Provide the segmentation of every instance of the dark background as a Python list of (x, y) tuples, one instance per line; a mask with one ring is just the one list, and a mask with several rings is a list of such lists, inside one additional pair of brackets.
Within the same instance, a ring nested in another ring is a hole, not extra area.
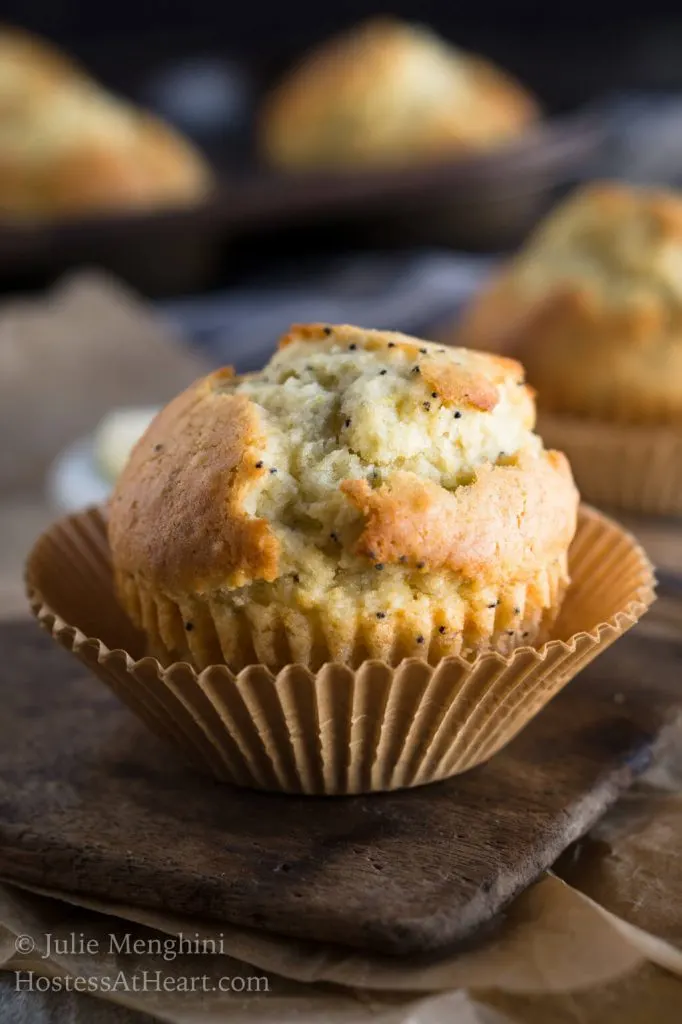
[[(251, 182), (267, 170), (260, 161), (254, 136), (261, 96), (293, 60), (312, 45), (373, 15), (390, 14), (425, 24), (463, 48), (481, 52), (518, 76), (539, 98), (551, 125), (562, 125), (568, 115), (595, 117), (608, 137), (634, 120), (631, 97), (648, 104), (640, 123), (655, 120), (660, 98), (682, 96), (682, 10), (678, 4), (638, 4), (636, 10), (610, 3), (582, 0), (560, 5), (527, 0), (510, 4), (395, 1), (388, 6), (372, 6), (357, 0), (279, 2), (275, 0), (116, 0), (98, 4), (81, 0), (5, 0), (2, 19), (46, 36), (77, 58), (108, 87), (163, 115), (196, 141), (219, 173), (230, 215), (240, 202), (231, 189), (238, 178)], [(682, 146), (663, 168), (635, 167), (647, 155), (663, 153), (666, 143), (682, 136), (682, 115), (656, 135), (637, 136), (625, 148), (611, 145), (609, 161), (595, 160), (538, 181), (522, 172), (502, 178), (502, 194), (458, 199), (473, 227), (452, 231), (453, 213), (445, 220), (400, 209), (401, 219), (365, 209), (301, 216), (218, 229), (217, 220), (195, 232), (202, 251), (196, 260), (190, 250), (197, 239), (181, 234), (143, 252), (135, 241), (103, 250), (101, 234), (85, 232), (80, 242), (40, 234), (43, 250), (34, 258), (35, 239), (12, 238), (4, 248), (0, 292), (41, 288), (57, 279), (64, 269), (86, 263), (107, 267), (149, 296), (181, 295), (214, 290), (251, 280), (294, 273), (299, 279), (328, 256), (369, 249), (442, 245), (463, 251), (500, 252), (515, 248), (551, 204), (582, 180), (634, 172), (633, 180), (677, 185), (682, 174)], [(209, 92), (218, 77), (234, 102), (225, 102), (209, 121), (200, 121), (184, 104), (197, 72)], [(31, 254), (18, 261), (17, 251), (26, 240)], [(503, 203), (511, 210), (515, 203), (520, 212), (500, 215)], [(541, 198), (530, 207), (533, 191)]]
[(28, 3), (12, 0), (2, 6), (3, 19), (45, 34), (81, 57), (112, 84), (126, 83), (132, 91), (155, 64), (182, 55), (231, 55), (268, 70), (316, 40), (374, 13), (391, 13), (427, 23), (461, 45), (483, 51), (517, 73), (541, 94), (550, 109), (566, 109), (610, 90), (635, 88), (682, 89), (682, 14), (678, 3), (638, 4), (636, 12), (621, 4), (594, 3), (579, 0), (563, 5), (536, 2), (452, 4), (444, 0), (418, 3), (396, 0), (388, 6), (369, 6), (359, 0), (336, 0), (332, 3), (226, 2), (204, 0), (86, 3), (81, 0), (32, 0)]

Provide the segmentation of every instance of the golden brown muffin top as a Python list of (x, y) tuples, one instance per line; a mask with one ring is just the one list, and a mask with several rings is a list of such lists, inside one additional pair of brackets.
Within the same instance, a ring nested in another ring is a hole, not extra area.
[(649, 303), (659, 305), (675, 313), (682, 305), (682, 198), (673, 192), (643, 189), (617, 184), (598, 183), (580, 190), (554, 212), (536, 231), (512, 265), (520, 288), (535, 293), (548, 292), (562, 285), (579, 285), (611, 308), (630, 308)]
[(480, 57), (464, 53), (425, 28), (382, 16), (368, 21), (318, 46), (275, 90), (265, 105), (261, 125), (262, 144), (271, 161), (288, 166), (333, 166), (412, 162), (450, 151), (488, 146), (519, 133), (539, 115), (533, 98), (508, 75)]
[(238, 377), (223, 369), (196, 383), (163, 410), (137, 445), (118, 482), (111, 502), (110, 535), (116, 571), (136, 575), (170, 595), (228, 590), (291, 573), (320, 588), (345, 571), (361, 589), (368, 575), (410, 574), (480, 582), (527, 578), (565, 553), (575, 528), (577, 496), (566, 459), (558, 453), (545, 452), (534, 430), (533, 391), (525, 385), (521, 366), (513, 360), (440, 346), (394, 333), (320, 324), (293, 327), (282, 340), (279, 351), (261, 373)]

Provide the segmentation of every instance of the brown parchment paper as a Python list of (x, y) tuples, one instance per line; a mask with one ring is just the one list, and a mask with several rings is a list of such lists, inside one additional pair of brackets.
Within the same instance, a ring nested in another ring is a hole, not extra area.
[[(496, 935), (461, 954), (422, 963), (361, 955), (339, 947), (284, 939), (264, 933), (196, 921), (109, 904), (0, 885), (0, 966), (9, 972), (31, 970), (48, 978), (82, 977), (100, 982), (102, 978), (158, 971), (175, 978), (207, 974), (212, 985), (219, 977), (268, 978), (268, 991), (246, 993), (123, 991), (93, 995), (175, 1024), (212, 1024), (219, 1020), (247, 1024), (342, 1024), (373, 1020), (393, 1024), (503, 1024), (514, 1021), (536, 1024), (680, 1024), (682, 1009), (682, 727), (670, 731), (658, 764), (576, 849), (571, 850), (550, 873), (513, 903)], [(222, 940), (221, 953), (183, 954), (169, 961), (144, 947), (150, 938), (181, 935)], [(96, 939), (100, 947), (95, 955), (54, 954), (54, 939), (74, 934)], [(109, 952), (109, 935), (144, 940), (142, 954)], [(30, 936), (37, 944), (31, 954), (17, 954), (15, 944), (20, 935)], [(46, 933), (52, 937), (52, 955), (47, 956)]]
[(51, 462), (66, 445), (94, 429), (102, 417), (114, 407), (163, 404), (208, 369), (204, 359), (187, 347), (170, 325), (132, 291), (102, 271), (80, 271), (64, 278), (44, 295), (7, 300), (0, 305), (0, 436), (6, 441), (0, 448), (0, 486), (4, 498), (11, 491), (37, 491)]
[(70, 274), (44, 294), (3, 300), (0, 304), (0, 435), (4, 443), (0, 447), (0, 615), (21, 614), (25, 609), (23, 562), (31, 542), (53, 517), (46, 504), (45, 473), (66, 446), (92, 432), (103, 417), (114, 408), (163, 403), (208, 369), (203, 358), (185, 345), (171, 326), (128, 288), (102, 272), (92, 270)]

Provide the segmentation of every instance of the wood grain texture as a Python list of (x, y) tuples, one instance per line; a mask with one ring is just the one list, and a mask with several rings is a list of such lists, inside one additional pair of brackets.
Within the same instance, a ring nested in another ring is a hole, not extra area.
[(11, 973), (2, 973), (0, 977), (0, 1021), (4, 1024), (154, 1024), (159, 1018), (112, 1003), (91, 995), (77, 992), (53, 991), (43, 992), (32, 990), (17, 991), (15, 976)]
[(286, 797), (236, 790), (194, 773), (145, 730), (108, 691), (29, 622), (0, 625), (0, 875), (9, 880), (302, 937), (333, 941), (368, 950), (409, 955), (449, 947), (470, 937), (558, 856), (567, 845), (587, 830), (652, 757), (652, 747), (665, 721), (680, 710), (681, 641), (647, 637), (638, 629), (618, 642), (575, 681), (507, 748), (489, 763), (453, 780), (413, 791), (340, 799)]

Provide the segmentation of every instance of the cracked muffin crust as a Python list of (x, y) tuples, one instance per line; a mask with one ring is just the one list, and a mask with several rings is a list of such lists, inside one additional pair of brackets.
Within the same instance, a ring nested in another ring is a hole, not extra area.
[(286, 77), (267, 100), (260, 121), (261, 146), (271, 163), (290, 169), (389, 166), (414, 163), (459, 153), (488, 149), (522, 134), (540, 115), (535, 100), (519, 83), (486, 59), (459, 50), (425, 28), (386, 17), (372, 19), (322, 44)]
[(516, 258), (473, 300), (454, 336), (457, 344), (517, 355), (525, 364), (531, 382), (538, 390), (540, 408), (597, 419), (635, 423), (680, 423), (682, 416), (682, 201), (676, 194), (615, 184), (595, 184), (577, 192), (542, 224)]
[(307, 325), (292, 327), (262, 372), (241, 377), (223, 369), (192, 385), (158, 415), (136, 447), (117, 484), (110, 506), (109, 533), (118, 594), (130, 617), (147, 632), (153, 652), (165, 660), (188, 658), (199, 667), (226, 661), (234, 670), (255, 662), (277, 669), (294, 661), (316, 668), (329, 659), (355, 665), (369, 657), (394, 663), (411, 654), (433, 662), (449, 654), (473, 655), (542, 641), (557, 612), (567, 583), (567, 552), (575, 530), (578, 498), (567, 462), (562, 453), (545, 451), (534, 433), (534, 396), (515, 360), (435, 345), (402, 335), (347, 326)]

